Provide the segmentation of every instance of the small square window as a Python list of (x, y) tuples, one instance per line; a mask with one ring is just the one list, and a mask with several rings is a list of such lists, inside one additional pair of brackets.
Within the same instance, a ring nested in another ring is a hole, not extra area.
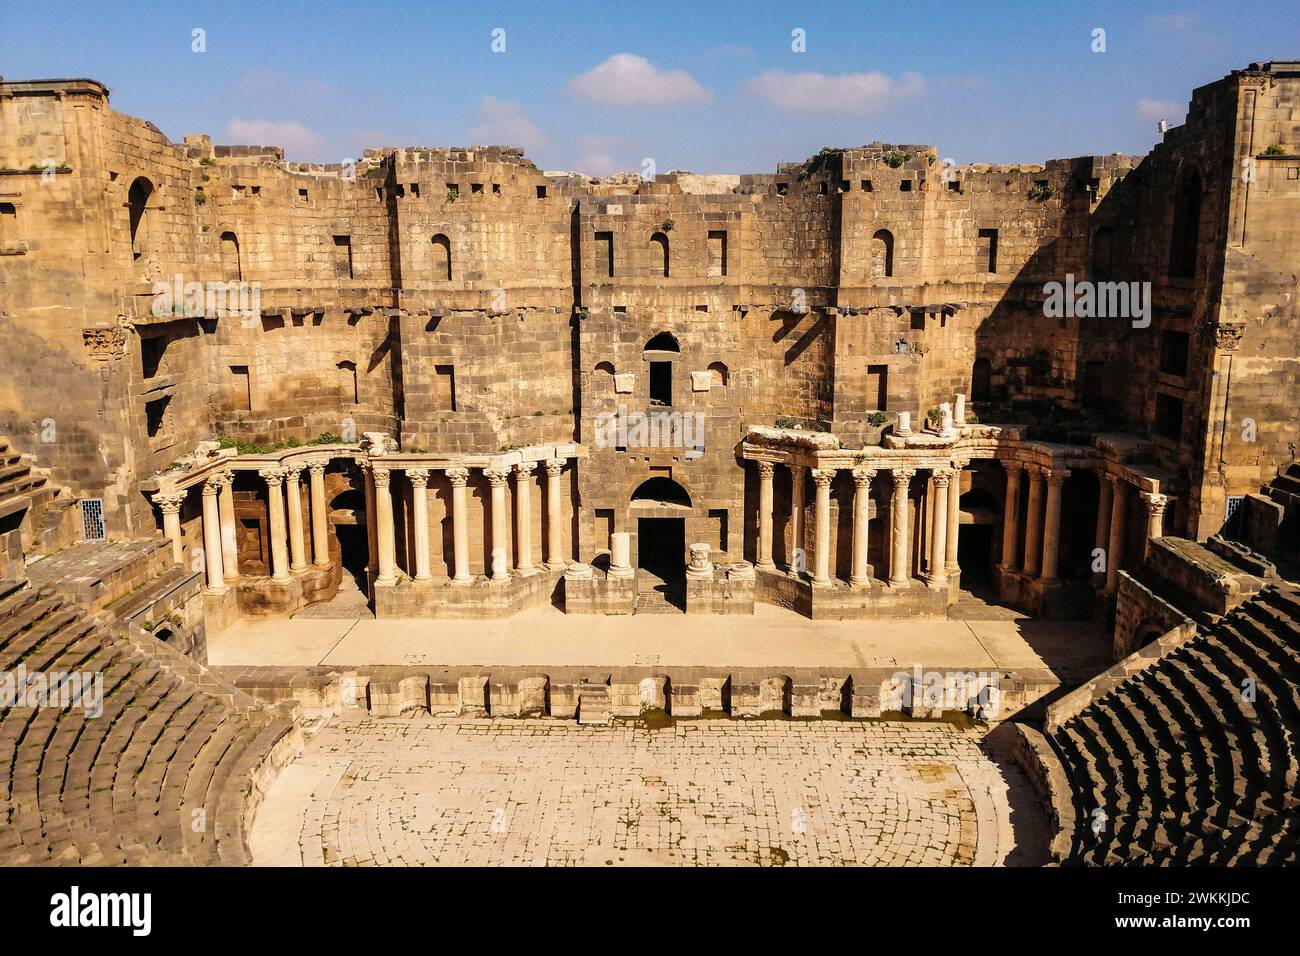
[(861, 190), (865, 192), (873, 192), (873, 185), (871, 179), (865, 179), (860, 181)]
[(482, 194), (484, 190), (483, 183), (471, 183), (471, 195), (477, 195)]
[(543, 185), (538, 185), (536, 188), (536, 198), (541, 199), (547, 199), (547, 186)]
[(309, 201), (309, 189), (301, 188), (297, 190), (297, 192), (299, 201), (305, 203)]
[(904, 179), (900, 181), (900, 191), (905, 192), (910, 192), (913, 188), (913, 181), (910, 179)]

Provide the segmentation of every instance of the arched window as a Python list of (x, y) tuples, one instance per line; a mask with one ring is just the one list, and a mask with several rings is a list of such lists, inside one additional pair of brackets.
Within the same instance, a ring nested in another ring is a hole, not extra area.
[(670, 332), (661, 332), (650, 339), (644, 347), (643, 356), (649, 363), (649, 403), (655, 406), (672, 406), (672, 368), (674, 359), (680, 354), (679, 343)]
[(1095, 231), (1093, 235), (1092, 250), (1090, 272), (1092, 278), (1102, 280), (1110, 278), (1113, 266), (1114, 230), (1109, 226), (1102, 226)]
[(720, 362), (714, 362), (707, 367), (711, 374), (711, 389), (715, 390), (726, 388), (729, 383), (729, 372), (726, 365)]
[(448, 237), (442, 234), (438, 234), (432, 237), (433, 259), (432, 276), (437, 281), (450, 281), (452, 277), (452, 262), (450, 244)]
[(615, 367), (611, 362), (603, 361), (595, 365), (593, 380), (594, 394), (599, 395), (606, 393), (612, 393), (614, 389), (614, 377), (616, 373)]
[(1199, 172), (1192, 166), (1181, 175), (1174, 202), (1168, 273), (1170, 277), (1190, 279), (1195, 275), (1201, 213), (1202, 186)]
[(239, 246), (235, 233), (228, 231), (222, 233), (220, 237), (221, 270), (223, 278), (228, 281), (240, 281), (242, 277)]
[(669, 246), (668, 236), (661, 232), (655, 232), (651, 238), (652, 253), (657, 276), (668, 278), (670, 273)]
[(873, 236), (871, 246), (871, 278), (893, 277), (893, 252), (894, 242), (892, 233), (883, 229), (877, 231)]
[(644, 352), (665, 352), (680, 353), (680, 347), (676, 338), (669, 332), (664, 331), (656, 335), (649, 340), (644, 347)]
[(971, 402), (990, 400), (992, 389), (991, 382), (992, 364), (988, 358), (979, 358), (974, 363), (972, 371), (971, 390)]
[(691, 500), (687, 491), (677, 482), (667, 476), (655, 476), (641, 483), (631, 496), (630, 503), (632, 507), (642, 506), (691, 508)]
[(345, 403), (355, 404), (359, 402), (359, 390), (356, 366), (355, 362), (344, 360), (337, 364), (339, 378), (340, 398)]
[(133, 260), (139, 260), (143, 254), (148, 235), (146, 216), (147, 206), (154, 190), (153, 184), (146, 178), (140, 177), (132, 182), (128, 192), (128, 201), (130, 232)]

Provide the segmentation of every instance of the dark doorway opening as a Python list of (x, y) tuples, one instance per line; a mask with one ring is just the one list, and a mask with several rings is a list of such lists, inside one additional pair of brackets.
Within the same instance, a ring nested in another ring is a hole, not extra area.
[(995, 526), (990, 524), (964, 524), (959, 526), (958, 555), (958, 563), (961, 570), (961, 583), (964, 589), (973, 591), (979, 589), (987, 588), (991, 581), (990, 569)]
[[(685, 611), (685, 518), (643, 518), (638, 518), (638, 590), (650, 595), (655, 594), (670, 606)], [(638, 611), (650, 610), (649, 604), (638, 599)]]
[(368, 584), (369, 544), (364, 494), (357, 489), (349, 489), (337, 495), (330, 503), (330, 519), (340, 548), (340, 561), (343, 571), (340, 590), (352, 590), (352, 584), (363, 594), (368, 595)]

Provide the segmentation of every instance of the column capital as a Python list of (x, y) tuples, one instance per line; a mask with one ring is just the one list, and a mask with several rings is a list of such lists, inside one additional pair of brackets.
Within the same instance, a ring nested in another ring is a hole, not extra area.
[(950, 468), (936, 468), (932, 470), (932, 479), (937, 488), (946, 488), (955, 475), (955, 471)]
[(426, 487), (430, 472), (428, 469), (423, 469), (417, 468), (415, 469), (407, 469), (406, 474), (411, 483), (415, 487)]
[(1170, 500), (1170, 496), (1160, 493), (1140, 492), (1139, 496), (1146, 506), (1150, 514), (1157, 515), (1163, 514)]
[(178, 514), (187, 496), (187, 491), (177, 491), (175, 492), (164, 492), (153, 495), (152, 500), (159, 507), (163, 514)]
[(535, 471), (537, 463), (529, 461), (530, 462), (520, 462), (514, 466), (514, 475), (517, 483), (522, 483), (530, 480)]
[(1065, 479), (1071, 475), (1070, 469), (1044, 469), (1043, 471), (1044, 476), (1048, 482), (1054, 485), (1059, 485), (1063, 483)]
[(306, 464), (306, 468), (312, 476), (316, 476), (323, 475), (328, 464), (328, 459), (311, 459)]
[(794, 476), (800, 476), (807, 470), (809, 470), (807, 466), (797, 463), (790, 463), (786, 466)]
[(446, 468), (444, 472), (451, 483), (453, 487), (465, 488), (467, 484), (469, 475), (469, 468), (456, 466)]
[(1121, 474), (1107, 472), (1102, 474), (1103, 479), (1111, 483), (1115, 491), (1119, 491), (1127, 483)]
[(877, 469), (864, 467), (852, 468), (852, 474), (855, 485), (860, 488), (867, 486), (877, 473)]
[(911, 467), (898, 467), (890, 469), (890, 471), (895, 487), (904, 486), (916, 475), (916, 469)]
[(565, 459), (552, 458), (545, 461), (544, 466), (547, 476), (553, 478), (560, 475), (565, 465)]
[(371, 468), (375, 485), (378, 488), (385, 488), (389, 487), (391, 476), (391, 471), (388, 467), (371, 464)]
[(271, 487), (279, 486), (283, 481), (285, 477), (284, 471), (277, 467), (274, 468), (260, 469), (258, 473)]
[(835, 476), (837, 469), (810, 468), (809, 472), (813, 481), (819, 488), (828, 487)]
[(484, 468), (484, 474), (492, 487), (501, 487), (505, 485), (509, 475), (509, 468), (499, 467)]
[(306, 466), (305, 462), (295, 462), (282, 465), (282, 469), (285, 479), (291, 481), (299, 481), (302, 472)]
[(761, 460), (756, 463), (759, 476), (765, 480), (769, 480), (773, 478), (775, 470), (775, 463)]

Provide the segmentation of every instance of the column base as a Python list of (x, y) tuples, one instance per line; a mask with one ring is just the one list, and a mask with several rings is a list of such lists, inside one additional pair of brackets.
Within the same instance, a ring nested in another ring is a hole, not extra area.
[(760, 570), (769, 571), (776, 571), (776, 564), (772, 561), (763, 562), (761, 561), (756, 563), (756, 568)]
[(927, 586), (936, 590), (948, 588), (948, 580), (946, 576), (940, 578), (932, 577), (928, 578), (927, 582)]
[(568, 562), (562, 559), (553, 559), (543, 563), (546, 570), (562, 572), (568, 567)]
[(290, 564), (290, 574), (298, 574), (304, 572), (308, 569), (309, 565), (305, 563), (296, 565)]
[(912, 584), (911, 579), (902, 579), (900, 580), (892, 580), (888, 581), (888, 586), (892, 589), (900, 590), (909, 588)]
[(472, 584), (474, 580), (472, 576), (466, 575), (462, 576), (458, 575), (453, 577), (449, 580), (452, 585), (463, 586)]
[(532, 566), (525, 568), (516, 568), (514, 572), (515, 575), (521, 577), (530, 577), (540, 573), (536, 567)]

